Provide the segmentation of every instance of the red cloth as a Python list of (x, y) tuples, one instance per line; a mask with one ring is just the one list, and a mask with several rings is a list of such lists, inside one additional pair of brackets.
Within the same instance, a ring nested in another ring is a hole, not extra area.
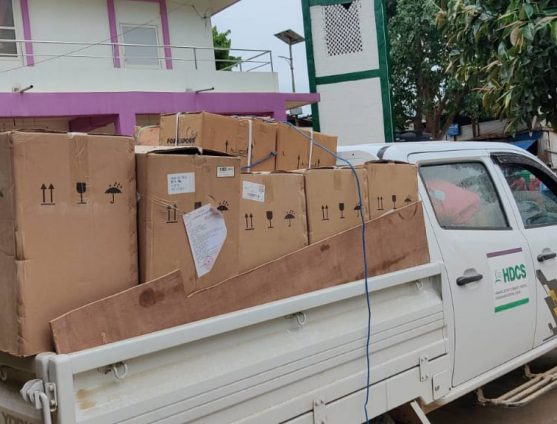
[(471, 220), (479, 212), (481, 200), (477, 194), (453, 184), (439, 180), (426, 181), (426, 184), (430, 197), (439, 220), (442, 225), (449, 225), (454, 226), (469, 224)]

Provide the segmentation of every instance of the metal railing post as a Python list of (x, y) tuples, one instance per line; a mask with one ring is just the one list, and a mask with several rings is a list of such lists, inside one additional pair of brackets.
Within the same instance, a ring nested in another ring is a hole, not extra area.
[(194, 57), (194, 61), (195, 69), (198, 70), (197, 52), (197, 50), (194, 46), (193, 51)]

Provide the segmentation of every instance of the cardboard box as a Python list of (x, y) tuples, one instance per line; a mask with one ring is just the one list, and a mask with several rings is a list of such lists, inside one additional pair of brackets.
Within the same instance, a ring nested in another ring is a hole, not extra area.
[[(330, 287), (363, 279), (362, 228), (357, 227), (277, 259), (217, 285), (189, 296), (184, 292), (175, 273), (155, 281), (140, 285), (115, 296), (85, 306), (51, 322), (57, 353), (69, 353), (110, 343), (178, 325), (185, 324)], [(368, 275), (371, 277), (428, 263), (430, 259), (421, 203), (416, 203), (366, 223), (366, 239), (368, 266)]]
[[(217, 283), (238, 273), (238, 233), (240, 198), (240, 158), (223, 155), (200, 155), (197, 149), (185, 148), (176, 149), (155, 149), (150, 152), (136, 154), (139, 197), (139, 223), (140, 281), (145, 282), (162, 276), (177, 269), (181, 270), (186, 290), (190, 293), (196, 290)], [(206, 275), (198, 278), (182, 216), (207, 204), (211, 204), (223, 213), (227, 230), (226, 240), (210, 272)]]
[[(255, 118), (225, 116), (205, 112), (195, 113), (167, 114), (161, 115), (160, 126), (159, 144), (165, 146), (180, 146), (197, 147), (241, 157), (242, 161), (242, 167), (248, 166), (248, 164), (262, 162), (251, 169), (255, 171), (275, 171), (275, 161), (272, 153), (276, 152), (276, 124)], [(252, 140), (251, 162), (248, 160), (250, 133), (250, 124)], [(178, 130), (178, 138), (175, 136)]]
[(0, 350), (19, 356), (28, 356), (53, 349), (48, 322), (59, 315), (137, 284), (136, 192), (133, 142), (132, 138), (32, 132), (0, 133)]
[(366, 170), (358, 167), (357, 172), (361, 188), (363, 212), (360, 210), (356, 181), (351, 168), (317, 168), (305, 172), (306, 197), (307, 209), (309, 240), (311, 244), (315, 243), (340, 232), (361, 224), (361, 212), (366, 220), (370, 219), (367, 211), (368, 197)]
[(140, 145), (153, 146), (159, 145), (160, 127), (158, 126), (147, 126), (145, 127), (136, 127), (135, 136), (136, 144)]
[[(294, 170), (310, 168), (310, 163), (312, 168), (336, 166), (336, 158), (317, 146), (311, 147), (310, 136), (311, 138), (311, 130), (304, 128), (300, 128), (296, 129), (284, 123), (279, 123), (277, 130), (277, 149), (276, 170)], [(328, 149), (336, 153), (337, 147), (337, 137), (323, 134), (317, 132), (313, 132), (314, 142), (322, 145)], [(306, 133), (307, 137), (302, 134)]]
[(408, 204), (418, 201), (418, 191), (417, 170), (416, 166), (406, 163), (384, 162), (369, 162), (364, 165), (367, 172), (369, 195), (368, 193), (370, 219), (375, 218), (393, 209), (397, 209)]
[(251, 269), (302, 248), (308, 245), (307, 223), (304, 184), (304, 176), (300, 174), (286, 173), (266, 173), (262, 174), (242, 174), (242, 197), (240, 211), (240, 272)]

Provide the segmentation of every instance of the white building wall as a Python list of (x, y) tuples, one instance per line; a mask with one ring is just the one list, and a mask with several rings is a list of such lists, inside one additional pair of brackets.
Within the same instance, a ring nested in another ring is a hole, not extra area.
[(33, 92), (126, 92), (133, 91), (156, 92), (180, 92), (200, 90), (214, 87), (214, 92), (276, 92), (278, 88), (278, 82), (276, 73), (266, 73), (260, 72), (248, 73), (217, 71), (194, 71), (182, 72), (178, 70), (170, 71), (165, 70), (117, 69), (110, 68), (102, 72), (85, 64), (73, 64), (66, 66), (56, 66), (55, 65), (28, 67), (4, 75), (0, 79), (0, 92), (11, 92), (13, 87), (26, 87), (34, 84)]
[[(38, 41), (48, 41), (88, 43), (110, 43), (110, 30), (106, 0), (28, 0), (34, 53), (35, 66), (25, 67), (23, 58), (0, 58), (0, 93), (33, 85), (33, 92), (161, 91), (178, 92), (211, 88), (223, 92), (274, 92), (278, 90), (277, 74), (269, 71), (248, 73), (215, 71), (210, 12), (206, 0), (185, 1), (173, 0), (167, 2), (170, 41), (174, 60), (171, 69), (166, 69), (166, 62), (161, 59), (159, 68), (126, 67), (121, 53), (121, 68), (114, 67), (112, 45), (70, 45), (42, 43)], [(120, 22), (155, 25), (160, 27), (160, 44), (163, 45), (162, 30), (158, 3), (130, 0), (115, 0), (117, 27), (120, 32)], [(24, 39), (19, 0), (14, 0), (15, 19), (18, 39)], [(194, 50), (184, 46), (199, 47), (194, 56)], [(164, 50), (160, 48), (160, 58), (164, 57)], [(64, 57), (68, 54), (81, 57)], [(20, 54), (25, 51), (22, 44)], [(196, 65), (194, 59), (196, 55), (198, 60)]]
[[(384, 130), (380, 82), (378, 78), (318, 86), (318, 92), (322, 95), (319, 109), (321, 126), (321, 132), (338, 135), (341, 144), (348, 145), (371, 143), (380, 143), (384, 142), (383, 136)], [(365, 116), (359, 111), (367, 111)]]

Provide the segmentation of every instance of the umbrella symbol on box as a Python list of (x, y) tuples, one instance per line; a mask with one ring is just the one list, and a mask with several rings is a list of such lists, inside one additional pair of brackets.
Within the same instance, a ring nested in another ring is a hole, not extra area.
[(293, 210), (289, 210), (286, 215), (284, 219), (287, 220), (289, 224), (288, 227), (291, 227), (291, 221), (296, 218), (295, 213)]
[(105, 192), (105, 194), (108, 194), (112, 196), (110, 203), (113, 204), (115, 203), (115, 195), (117, 194), (121, 194), (122, 192), (122, 185), (117, 182), (113, 184), (109, 186), (109, 187)]
[(361, 206), (362, 205), (358, 204), (354, 207), (354, 211), (358, 212), (357, 213), (357, 217), (360, 217), (361, 211)]

